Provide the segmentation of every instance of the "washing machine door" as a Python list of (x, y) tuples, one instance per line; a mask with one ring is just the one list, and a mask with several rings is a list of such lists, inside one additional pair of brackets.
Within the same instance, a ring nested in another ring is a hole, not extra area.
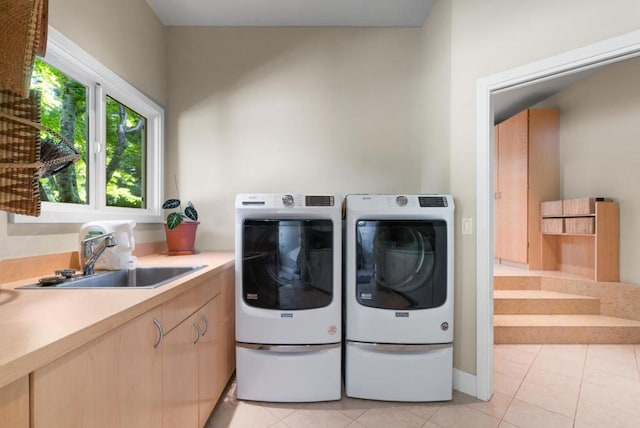
[(242, 276), (243, 298), (246, 304), (254, 307), (277, 310), (297, 310), (319, 308), (328, 306), (333, 298), (333, 224), (331, 220), (262, 220), (246, 219), (243, 224), (242, 251)]
[(447, 297), (447, 229), (445, 220), (359, 220), (356, 224), (356, 299), (363, 306), (387, 309), (424, 309), (437, 307), (443, 305)]

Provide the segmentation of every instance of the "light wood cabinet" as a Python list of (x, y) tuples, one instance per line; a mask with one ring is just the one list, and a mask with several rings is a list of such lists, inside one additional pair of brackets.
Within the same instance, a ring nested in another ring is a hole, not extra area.
[(0, 389), (0, 425), (15, 428), (29, 428), (29, 384), (28, 377), (25, 376)]
[(163, 360), (162, 385), (163, 395), (162, 401), (163, 407), (163, 427), (194, 427), (198, 426), (198, 352), (196, 345), (199, 338), (196, 315), (192, 315), (183, 321), (164, 337), (162, 346)]
[[(163, 345), (163, 427), (203, 427), (235, 368), (235, 359), (229, 356), (235, 352), (234, 331), (234, 323), (229, 320), (235, 319), (234, 307), (229, 303), (233, 296), (233, 270), (229, 269), (220, 273), (216, 278), (221, 285), (218, 293), (196, 312), (185, 319), (166, 335)], [(177, 311), (174, 306), (171, 311)]]
[(218, 295), (203, 307), (197, 314), (197, 320), (201, 330), (201, 336), (197, 344), (198, 350), (198, 427), (204, 426), (226, 384), (226, 379), (222, 385), (224, 374), (220, 366), (226, 351), (224, 345), (221, 340), (223, 335), (221, 321), (223, 317), (223, 308), (222, 295)]
[(60, 359), (32, 373), (32, 427), (39, 427), (145, 427), (159, 427), (161, 422), (161, 378), (162, 370), (160, 349), (153, 346), (161, 339), (155, 321), (161, 320), (161, 309), (156, 308)]
[(223, 276), (222, 280), (224, 285), (221, 295), (223, 308), (219, 322), (220, 328), (220, 344), (218, 359), (219, 363), (217, 371), (223, 375), (218, 376), (218, 388), (219, 394), (222, 393), (225, 387), (235, 370), (236, 364), (235, 339), (235, 273), (234, 269), (230, 269), (223, 272)]
[[(234, 270), (232, 266), (204, 280), (198, 285), (46, 366), (31, 373), (31, 427), (72, 427), (203, 427), (235, 368), (235, 361), (228, 358), (234, 350), (233, 333), (234, 306), (228, 302), (233, 298)], [(25, 427), (29, 426), (29, 384), (25, 379), (26, 392), (11, 390), (11, 395), (26, 396), (27, 421)], [(0, 417), (5, 415), (4, 397), (8, 395), (3, 388), (0, 392)], [(20, 413), (19, 406), (10, 408), (12, 413)]]
[(228, 269), (220, 273), (218, 280), (221, 284), (220, 294), (218, 295), (200, 310), (197, 315), (198, 321), (202, 331), (202, 336), (198, 344), (199, 394), (199, 426), (204, 426), (207, 420), (235, 370), (235, 269)]
[[(541, 209), (543, 222), (555, 226), (543, 228), (542, 234), (543, 252), (543, 270), (557, 270), (580, 275), (599, 281), (610, 282), (619, 282), (619, 203), (608, 201), (599, 201), (594, 198), (585, 198), (573, 200), (544, 202)], [(563, 208), (561, 212), (545, 207), (556, 206), (558, 202), (563, 202)]]
[(540, 207), (540, 202), (558, 198), (559, 185), (558, 130), (558, 112), (554, 109), (528, 109), (495, 126), (496, 155), (494, 207), (495, 211), (495, 258), (528, 265), (529, 269), (542, 269), (542, 253)]

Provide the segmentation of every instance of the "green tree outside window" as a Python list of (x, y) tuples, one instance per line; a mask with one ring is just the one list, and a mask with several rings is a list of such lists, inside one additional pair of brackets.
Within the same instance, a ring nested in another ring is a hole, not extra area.
[[(41, 123), (59, 133), (69, 141), (73, 141), (81, 157), (79, 161), (54, 176), (40, 179), (40, 195), (42, 201), (81, 204), (88, 204), (87, 159), (87, 88), (83, 85), (41, 60), (36, 58), (30, 87), (41, 92)], [(40, 137), (44, 139), (53, 137), (44, 133)]]

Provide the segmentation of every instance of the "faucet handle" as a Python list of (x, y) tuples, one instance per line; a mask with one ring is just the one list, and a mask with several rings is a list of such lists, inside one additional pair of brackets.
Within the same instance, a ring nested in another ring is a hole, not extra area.
[(106, 246), (108, 247), (112, 247), (117, 245), (118, 243), (115, 233), (111, 232), (106, 238)]

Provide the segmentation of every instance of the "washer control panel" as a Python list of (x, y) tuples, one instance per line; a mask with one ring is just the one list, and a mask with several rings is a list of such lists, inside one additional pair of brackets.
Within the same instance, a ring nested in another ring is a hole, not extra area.
[(304, 206), (303, 204), (302, 195), (283, 194), (281, 198), (283, 206), (288, 207), (300, 206), (313, 207), (331, 207), (335, 205), (335, 197), (331, 195), (304, 195)]
[(293, 212), (299, 209), (308, 208), (331, 209), (337, 206), (341, 206), (342, 198), (338, 195), (325, 194), (307, 195), (300, 193), (255, 193), (251, 194), (245, 193), (241, 193), (236, 196), (236, 209), (244, 208), (251, 209), (279, 209)]

